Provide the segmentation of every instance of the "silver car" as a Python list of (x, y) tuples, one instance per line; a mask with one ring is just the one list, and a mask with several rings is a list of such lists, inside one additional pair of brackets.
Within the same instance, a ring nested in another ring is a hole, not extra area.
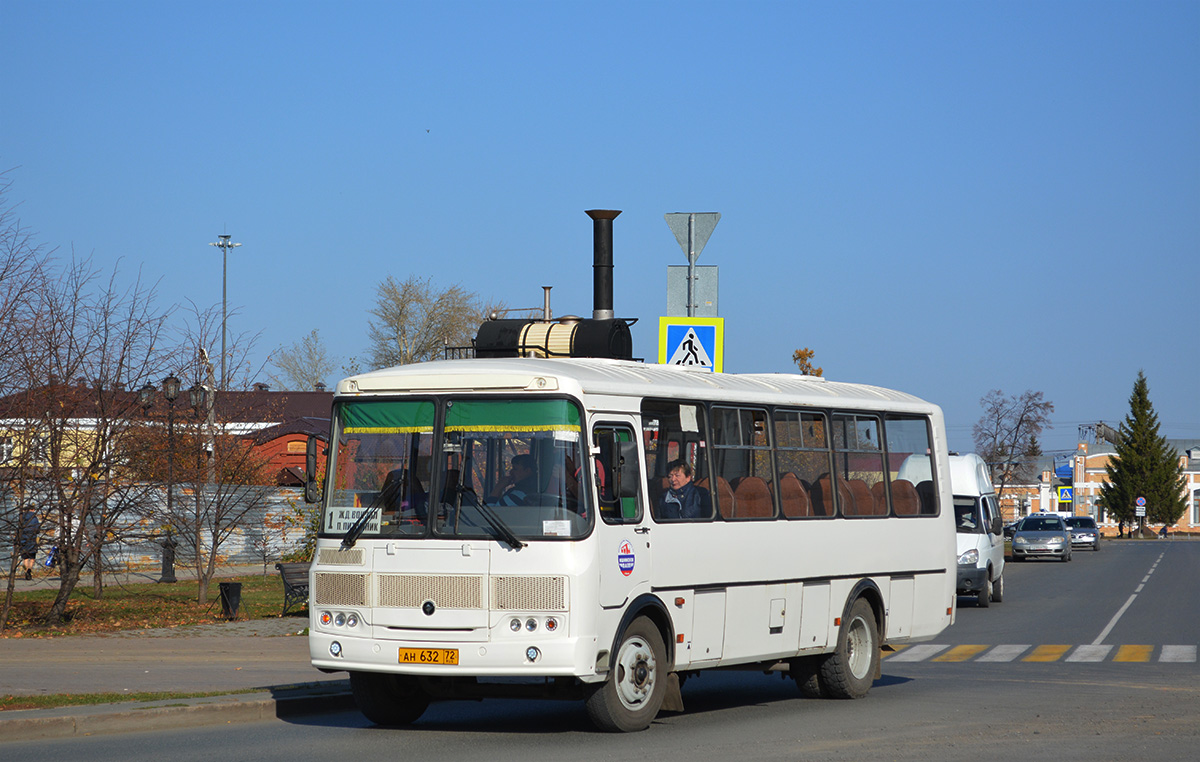
[(1065, 562), (1071, 560), (1071, 543), (1070, 532), (1062, 517), (1055, 514), (1034, 514), (1024, 518), (1016, 528), (1012, 541), (1012, 556), (1014, 561), (1020, 562), (1028, 558), (1053, 557)]
[(1064, 519), (1070, 533), (1072, 547), (1078, 547), (1089, 548), (1094, 551), (1099, 551), (1099, 531), (1094, 519), (1089, 516), (1074, 516)]

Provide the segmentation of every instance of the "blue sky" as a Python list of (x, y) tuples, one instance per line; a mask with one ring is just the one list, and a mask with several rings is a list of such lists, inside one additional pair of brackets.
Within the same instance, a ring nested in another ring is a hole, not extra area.
[(163, 303), (221, 303), (220, 251), (207, 245), (224, 231), (243, 244), (229, 259), (230, 332), (258, 333), (259, 356), (317, 330), (340, 358), (365, 355), (368, 310), (383, 277), (427, 276), (515, 306), (541, 306), (543, 285), (552, 285), (555, 313), (591, 313), (591, 208), (623, 209), (615, 224), (615, 312), (634, 318), (635, 354), (657, 357), (657, 317), (665, 312), (667, 265), (687, 263), (662, 217), (666, 212), (719, 211), (723, 216), (698, 263), (719, 266), (728, 371), (788, 372), (794, 348), (811, 347), (828, 377), (907, 390), (943, 406), (953, 447), (966, 451), (987, 390), (1041, 390), (1057, 407), (1045, 450), (1073, 449), (1079, 423), (1122, 419), (1137, 372), (1143, 368), (1166, 436), (1200, 439), (1200, 2), (592, 3), (39, 2), (0, 0), (0, 168), (8, 169), (21, 219), (45, 243), (157, 281)]

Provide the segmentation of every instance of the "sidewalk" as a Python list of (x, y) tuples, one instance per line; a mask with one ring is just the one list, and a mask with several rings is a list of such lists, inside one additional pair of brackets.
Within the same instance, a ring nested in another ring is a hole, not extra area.
[[(69, 636), (54, 638), (0, 638), (0, 694), (17, 696), (67, 694), (165, 692), (184, 693), (254, 691), (199, 699), (0, 712), (0, 744), (22, 740), (260, 720), (272, 717), (344, 709), (352, 706), (345, 673), (325, 674), (311, 667), (306, 634), (308, 618), (298, 617), (226, 622), (179, 628), (124, 631), (110, 634)], [(18, 580), (17, 590), (58, 586), (58, 580), (43, 575), (32, 581)], [(262, 566), (223, 568), (215, 581), (239, 574), (261, 572)], [(133, 573), (134, 581), (147, 581), (145, 573)]]

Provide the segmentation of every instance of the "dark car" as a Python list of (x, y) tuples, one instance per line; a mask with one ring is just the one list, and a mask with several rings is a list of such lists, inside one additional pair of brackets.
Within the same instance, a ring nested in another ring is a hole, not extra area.
[(1024, 518), (1017, 527), (1012, 540), (1012, 555), (1014, 561), (1023, 561), (1028, 558), (1050, 557), (1065, 561), (1071, 561), (1071, 544), (1070, 532), (1062, 517), (1051, 513), (1033, 514)]
[(1094, 551), (1099, 551), (1099, 538), (1100, 534), (1094, 518), (1087, 516), (1074, 516), (1065, 518), (1065, 522), (1070, 532), (1072, 547), (1080, 547), (1089, 548)]

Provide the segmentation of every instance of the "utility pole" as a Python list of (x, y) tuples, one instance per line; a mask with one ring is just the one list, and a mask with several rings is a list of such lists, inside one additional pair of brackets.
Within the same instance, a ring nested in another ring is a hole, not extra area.
[(212, 242), (208, 245), (216, 246), (222, 249), (223, 254), (222, 273), (222, 291), (221, 352), (221, 371), (220, 388), (223, 392), (227, 387), (227, 373), (226, 369), (227, 357), (226, 335), (227, 307), (227, 255), (229, 249), (239, 247), (241, 243), (231, 242), (231, 235), (221, 234), (218, 242)]

